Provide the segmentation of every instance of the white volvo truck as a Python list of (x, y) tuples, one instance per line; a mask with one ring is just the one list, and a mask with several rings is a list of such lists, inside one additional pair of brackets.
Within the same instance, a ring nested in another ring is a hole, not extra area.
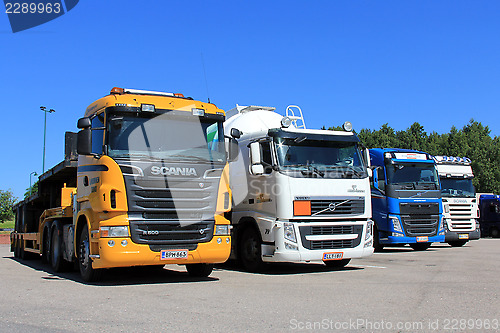
[(237, 258), (249, 272), (262, 270), (264, 262), (324, 263), (332, 267), (342, 267), (348, 264), (351, 258), (360, 258), (372, 255), (373, 247), (370, 189), (366, 151), (361, 148), (358, 137), (347, 127), (352, 127), (348, 121), (344, 127), (345, 131), (316, 130), (306, 129), (300, 107), (288, 106), (285, 117), (275, 112), (275, 107), (238, 106), (228, 112), (225, 124), (226, 136), (237, 139), (240, 153), (237, 159), (230, 163), (230, 185), (233, 195), (233, 207), (231, 219), (234, 239), (231, 258)]
[(445, 242), (455, 247), (463, 246), (468, 240), (475, 240), (480, 238), (480, 229), (478, 221), (478, 205), (472, 180), (474, 176), (471, 165), (471, 160), (467, 158), (444, 156), (433, 156), (437, 163), (438, 174), (440, 178), (443, 208), (445, 231)]

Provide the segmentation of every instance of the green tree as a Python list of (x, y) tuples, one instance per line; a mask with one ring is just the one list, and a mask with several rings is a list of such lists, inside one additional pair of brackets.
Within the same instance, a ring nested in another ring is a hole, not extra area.
[(24, 194), (24, 198), (26, 198), (33, 194), (37, 193), (38, 191), (38, 181), (31, 186), (31, 188), (27, 188)]
[(0, 223), (4, 223), (4, 222), (12, 220), (14, 217), (14, 213), (12, 209), (13, 206), (17, 200), (14, 196), (11, 190), (0, 190)]

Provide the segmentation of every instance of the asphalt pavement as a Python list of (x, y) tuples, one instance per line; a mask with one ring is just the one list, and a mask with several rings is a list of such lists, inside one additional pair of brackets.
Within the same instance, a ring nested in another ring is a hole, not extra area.
[(39, 261), (23, 261), (14, 258), (8, 245), (0, 245), (0, 332), (211, 332), (314, 331), (357, 332), (500, 332), (500, 308), (499, 289), (500, 265), (497, 261), (500, 254), (500, 239), (482, 239), (468, 243), (462, 248), (453, 248), (445, 244), (438, 244), (423, 252), (416, 252), (408, 247), (388, 249), (369, 258), (353, 260), (343, 269), (332, 270), (318, 264), (277, 264), (270, 266), (266, 272), (259, 274), (245, 273), (232, 263), (218, 266), (209, 278), (197, 279), (189, 277), (183, 266), (167, 266), (161, 271), (142, 269), (117, 269), (107, 272), (104, 281), (96, 284), (84, 284), (77, 272), (55, 273)]

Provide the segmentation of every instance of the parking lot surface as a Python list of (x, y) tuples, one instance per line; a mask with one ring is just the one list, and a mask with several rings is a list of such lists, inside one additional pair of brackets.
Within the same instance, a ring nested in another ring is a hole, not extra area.
[(8, 245), (0, 245), (0, 332), (159, 332), (186, 331), (195, 332), (294, 331), (375, 332), (391, 331), (400, 332), (500, 332), (500, 308), (499, 289), (500, 265), (497, 260), (500, 254), (500, 239), (483, 239), (470, 242), (461, 248), (452, 248), (446, 244), (433, 245), (428, 251), (417, 252), (407, 247), (388, 249), (369, 258), (354, 260), (344, 269), (332, 270), (323, 265), (278, 264), (270, 266), (266, 272), (259, 274), (245, 273), (232, 263), (218, 266), (209, 278), (195, 279), (188, 276), (183, 266), (167, 266), (161, 271), (142, 269), (117, 269), (109, 271), (102, 282), (95, 284), (85, 284), (76, 272), (56, 273), (39, 261), (22, 261), (14, 258)]

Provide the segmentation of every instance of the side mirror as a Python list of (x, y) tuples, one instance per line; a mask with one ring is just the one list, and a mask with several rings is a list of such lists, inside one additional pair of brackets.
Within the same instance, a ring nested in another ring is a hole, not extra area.
[(261, 158), (260, 143), (258, 142), (252, 142), (250, 145), (250, 149), (251, 165), (257, 164), (261, 164)]
[(238, 141), (233, 138), (229, 138), (228, 147), (227, 146), (228, 157), (228, 161), (231, 162), (237, 159), (237, 158), (239, 154), (239, 150)]
[(230, 134), (233, 138), (238, 139), (240, 138), (243, 133), (237, 129), (235, 128), (231, 128)]
[(255, 164), (250, 166), (250, 170), (251, 174), (256, 175), (260, 175), (264, 174), (264, 166), (261, 164)]
[[(92, 133), (90, 128), (86, 128), (78, 132), (77, 137), (77, 153), (81, 155), (92, 155)], [(79, 120), (85, 119), (89, 119), (87, 118), (83, 118)]]
[(371, 168), (367, 168), (367, 173), (369, 178), (372, 178), (373, 176), (373, 170)]
[(90, 118), (86, 117), (82, 118), (80, 118), (77, 123), (77, 128), (82, 129), (86, 129), (91, 127), (91, 122)]

